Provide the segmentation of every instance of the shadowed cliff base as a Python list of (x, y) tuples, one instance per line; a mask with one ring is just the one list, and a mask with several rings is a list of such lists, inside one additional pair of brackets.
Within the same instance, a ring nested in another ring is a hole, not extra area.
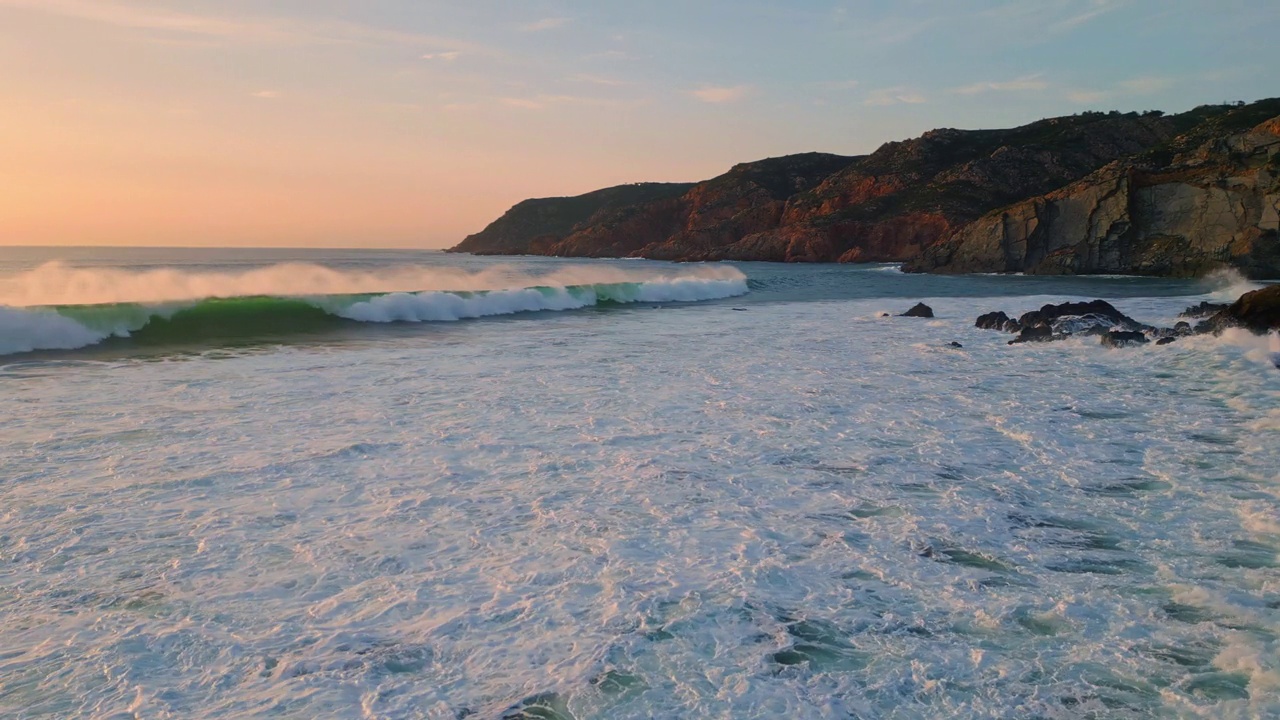
[(451, 250), (479, 254), (528, 254), (573, 257), (634, 257), (677, 261), (902, 262), (909, 272), (1022, 272), (1040, 274), (1127, 274), (1190, 276), (1229, 266), (1255, 278), (1280, 277), (1280, 98), (1244, 104), (1202, 106), (1186, 113), (1089, 113), (1049, 119), (1008, 130), (933, 130), (916, 139), (888, 143), (869, 155), (855, 157), (810, 153), (739, 164), (720, 177), (692, 185), (648, 183), (615, 187), (572, 198), (528, 199)]

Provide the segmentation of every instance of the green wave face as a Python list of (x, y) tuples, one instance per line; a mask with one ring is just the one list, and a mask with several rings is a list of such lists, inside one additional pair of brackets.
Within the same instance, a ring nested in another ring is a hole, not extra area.
[(576, 310), (591, 307), (612, 307), (639, 302), (694, 302), (746, 294), (745, 280), (683, 279), (538, 287), (484, 291), (353, 294), (304, 297), (255, 296), (206, 299), (155, 304), (127, 303), (5, 309), (0, 316), (0, 341), (6, 340), (3, 332), (11, 332), (8, 344), (0, 343), (0, 354), (44, 349), (65, 350), (100, 344), (143, 346), (273, 343), (304, 335), (314, 335), (362, 325), (454, 321), (502, 315)]
[(214, 341), (268, 339), (292, 335), (324, 332), (342, 326), (346, 321), (305, 300), (269, 297), (247, 297), (203, 300), (193, 305), (172, 305), (153, 307), (130, 304), (94, 306), (60, 307), (57, 312), (99, 332), (110, 334), (127, 334), (132, 343), (150, 346)]

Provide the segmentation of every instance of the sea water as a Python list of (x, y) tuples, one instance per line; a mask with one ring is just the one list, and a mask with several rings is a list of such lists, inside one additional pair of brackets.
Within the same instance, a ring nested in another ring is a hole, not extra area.
[[(894, 266), (676, 265), (647, 262), (476, 258), (414, 251), (0, 250), (0, 715), (27, 718), (998, 718), (1275, 717), (1280, 715), (1280, 380), (1268, 339), (1238, 333), (1114, 351), (1085, 340), (1009, 347), (1007, 334), (974, 329), (974, 317), (993, 309), (1018, 314), (1055, 300), (1105, 298), (1141, 321), (1170, 326), (1184, 306), (1240, 294), (1247, 284), (1126, 278), (944, 277), (902, 275)], [(935, 309), (935, 319), (892, 317), (923, 300)]]

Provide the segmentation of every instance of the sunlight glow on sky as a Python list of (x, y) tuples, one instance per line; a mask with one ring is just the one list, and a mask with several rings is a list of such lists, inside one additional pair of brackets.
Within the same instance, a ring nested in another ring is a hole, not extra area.
[(0, 0), (0, 245), (46, 244), (439, 247), (455, 244), (525, 197), (570, 195), (624, 182), (702, 180), (738, 162), (809, 150), (854, 154), (937, 127), (1003, 127), (1088, 109), (1183, 111), (1200, 104), (1280, 95), (1274, 67), (1280, 3), (1270, 0), (767, 1), (757, 0), (555, 0)]

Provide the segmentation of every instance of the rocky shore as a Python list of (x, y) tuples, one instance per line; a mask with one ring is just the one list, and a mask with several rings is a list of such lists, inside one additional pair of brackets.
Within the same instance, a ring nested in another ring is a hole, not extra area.
[(1189, 321), (1179, 321), (1171, 328), (1162, 328), (1143, 323), (1125, 314), (1104, 300), (1051, 304), (1026, 313), (1015, 319), (1000, 310), (979, 316), (975, 322), (975, 327), (1013, 334), (1010, 345), (1032, 342), (1049, 342), (1075, 337), (1097, 336), (1103, 346), (1120, 347), (1153, 343), (1160, 345), (1170, 344), (1181, 338), (1199, 334), (1219, 334), (1236, 327), (1261, 336), (1280, 329), (1280, 284), (1245, 294), (1228, 306), (1205, 303), (1187, 308), (1181, 315), (1187, 318), (1206, 318), (1193, 326)]
[(888, 143), (870, 155), (854, 157), (811, 152), (738, 165), (722, 176), (695, 184), (644, 184), (619, 186), (576, 197), (526, 200), (451, 251), (481, 254), (529, 254), (580, 257), (638, 257), (678, 261), (749, 260), (793, 262), (904, 262), (904, 270), (918, 272), (1019, 272), (1049, 274), (1121, 273), (1186, 277), (1229, 266), (1251, 277), (1280, 277), (1280, 98), (1247, 104), (1204, 106), (1185, 113), (1091, 113), (1048, 119), (1010, 130), (934, 130), (912, 140)]

